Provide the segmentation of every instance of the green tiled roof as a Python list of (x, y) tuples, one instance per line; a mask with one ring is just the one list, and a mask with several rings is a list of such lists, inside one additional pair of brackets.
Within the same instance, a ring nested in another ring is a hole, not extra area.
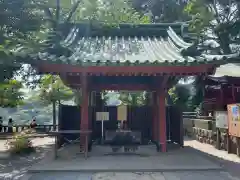
[[(197, 59), (190, 57), (183, 57), (181, 54), (181, 50), (179, 45), (186, 45), (184, 44), (175, 44), (173, 40), (169, 36), (166, 40), (161, 37), (97, 37), (81, 37), (77, 39), (76, 38), (79, 30), (76, 27), (67, 38), (62, 42), (61, 41), (62, 46), (67, 47), (73, 50), (72, 56), (66, 57), (61, 55), (58, 59), (65, 63), (87, 65), (91, 65), (118, 64), (126, 63), (139, 64), (145, 64), (152, 63), (156, 64), (163, 63), (175, 63), (177, 62), (182, 63), (193, 62)], [(39, 57), (44, 60), (48, 60), (57, 61), (58, 57), (51, 55), (47, 53), (40, 53)]]
[[(163, 33), (159, 33), (156, 27), (154, 30), (154, 25), (151, 25), (151, 31), (149, 31), (149, 35), (147, 35), (147, 29), (141, 26), (129, 28), (129, 33), (127, 27), (123, 28), (124, 33), (123, 35), (120, 27), (115, 31), (108, 30), (108, 32), (98, 30), (92, 31), (88, 29), (87, 31), (78, 26), (73, 26), (64, 39), (60, 41), (60, 45), (65, 49), (69, 49), (71, 53), (67, 55), (62, 54), (58, 55), (49, 52), (41, 52), (37, 55), (39, 60), (55, 63), (60, 63), (87, 66), (103, 66), (107, 65), (111, 66), (119, 65), (117, 66), (132, 65), (192, 65), (198, 63), (220, 63), (222, 59), (234, 58), (239, 55), (229, 55), (225, 56), (207, 55), (202, 53), (197, 56), (183, 56), (182, 50), (187, 50), (194, 45), (191, 43), (185, 42), (181, 36), (176, 33), (170, 25), (164, 29), (165, 34)], [(179, 29), (182, 29), (182, 25), (178, 25)], [(159, 24), (155, 26), (159, 29)], [(136, 33), (134, 34), (134, 28)]]

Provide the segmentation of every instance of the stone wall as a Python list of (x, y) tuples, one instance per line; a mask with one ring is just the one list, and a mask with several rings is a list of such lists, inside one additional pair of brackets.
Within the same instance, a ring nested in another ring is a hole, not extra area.
[[(206, 143), (212, 145), (218, 149), (227, 151), (230, 153), (238, 154), (240, 157), (240, 148), (238, 142), (237, 142), (239, 138), (228, 136), (228, 131), (225, 129), (220, 129), (216, 128), (214, 119), (210, 120), (210, 118), (201, 118), (197, 117), (199, 118), (184, 118), (183, 123), (183, 124), (185, 135), (195, 139), (202, 143)], [(219, 134), (219, 139), (218, 136), (218, 132)]]

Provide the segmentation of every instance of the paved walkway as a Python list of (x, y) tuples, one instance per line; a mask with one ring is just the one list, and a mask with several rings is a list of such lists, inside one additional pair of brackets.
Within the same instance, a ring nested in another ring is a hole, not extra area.
[[(227, 180), (240, 180), (240, 160), (237, 156), (232, 154), (228, 154), (224, 151), (217, 150), (213, 147), (209, 145), (200, 143), (200, 142), (193, 140), (186, 139), (185, 146), (189, 146), (196, 150), (196, 152), (202, 155), (204, 154), (209, 160), (213, 160), (216, 164), (221, 164), (229, 172), (223, 172), (223, 170), (205, 171), (197, 171), (165, 172), (159, 172), (137, 173), (132, 172), (120, 173), (113, 173), (109, 172), (95, 173), (63, 172), (36, 173), (27, 179), (24, 178), (20, 180), (92, 180), (136, 180), (182, 180)], [(35, 141), (35, 145), (39, 145), (52, 144), (51, 140), (44, 139), (40, 139)], [(25, 173), (24, 167), (20, 168), (16, 166), (11, 172), (15, 172), (18, 171), (18, 177), (16, 174), (13, 179), (19, 179), (19, 174)], [(1, 169), (0, 177), (1, 178), (4, 171), (9, 171), (6, 169)], [(198, 163), (196, 160), (196, 164)]]
[(228, 173), (224, 172), (220, 172), (212, 171), (214, 172), (209, 171), (211, 172), (173, 172), (151, 173), (105, 173), (87, 174), (75, 172), (55, 173), (46, 173), (36, 174), (29, 178), (29, 180), (239, 180), (230, 176)]
[(216, 149), (212, 146), (208, 144), (201, 143), (195, 140), (187, 139), (186, 137), (184, 144), (186, 146), (192, 147), (194, 149), (200, 153), (203, 154), (203, 153), (209, 157), (209, 159), (211, 159), (222, 166), (230, 173), (234, 176), (239, 177), (240, 179), (240, 159), (237, 155), (233, 154), (228, 154), (227, 151), (219, 150)]
[[(108, 172), (90, 173), (70, 172), (66, 171), (61, 173), (62, 172), (50, 172), (35, 174), (29, 180), (51, 180), (55, 179), (62, 180), (118, 180), (176, 180), (220, 180), (240, 180), (240, 159), (236, 155), (230, 154), (224, 151), (217, 150), (213, 147), (207, 144), (203, 144), (199, 142), (194, 140), (186, 139), (185, 142), (185, 146), (191, 147), (193, 152), (194, 150), (197, 155), (204, 156), (209, 160), (214, 162), (219, 165), (223, 166), (228, 171), (226, 172), (221, 169), (212, 171), (213, 170), (199, 171), (185, 171), (173, 172), (175, 171), (167, 172), (151, 172), (143, 173), (125, 172), (114, 173)], [(197, 165), (199, 161), (195, 159), (196, 165)], [(161, 164), (161, 162), (158, 163)]]
[[(79, 146), (77, 145), (67, 146), (67, 147), (58, 153), (59, 158), (55, 160), (52, 159), (52, 156), (49, 156), (39, 163), (33, 166), (29, 170), (29, 172), (43, 172), (56, 171), (60, 172), (64, 171), (70, 172), (68, 171), (83, 172), (135, 172), (155, 172), (178, 171), (194, 171), (199, 170), (203, 171), (208, 170), (218, 170), (222, 169), (220, 165), (213, 162), (206, 157), (195, 151), (189, 147), (172, 150), (166, 153), (156, 153), (156, 147), (151, 145), (145, 146), (140, 146), (137, 154), (124, 154), (108, 153), (112, 151), (110, 147), (106, 146), (94, 146), (89, 158), (86, 160), (83, 155), (78, 153), (79, 151)], [(97, 152), (102, 152), (100, 154)]]

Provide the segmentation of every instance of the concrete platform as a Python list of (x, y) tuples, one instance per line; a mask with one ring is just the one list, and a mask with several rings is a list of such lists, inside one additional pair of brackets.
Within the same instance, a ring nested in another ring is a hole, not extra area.
[(120, 172), (152, 172), (185, 171), (199, 171), (220, 170), (221, 166), (211, 161), (206, 157), (199, 154), (189, 148), (184, 148), (170, 151), (166, 153), (157, 153), (155, 147), (151, 146), (140, 147), (140, 150), (135, 154), (122, 155), (121, 153), (117, 155), (110, 153), (109, 148), (105, 147), (94, 147), (88, 159), (84, 159), (83, 156), (76, 153), (78, 147), (70, 147), (66, 149), (60, 153), (60, 158), (54, 161), (49, 152), (49, 157), (48, 157), (39, 163), (31, 167), (29, 170), (30, 173), (49, 172), (57, 172), (55, 171), (64, 172)]
[(189, 172), (152, 172), (138, 173), (134, 172), (128, 173), (113, 173), (115, 172), (107, 173), (92, 173), (70, 172), (61, 172), (41, 173), (37, 173), (23, 180), (77, 180), (194, 180), (228, 180), (236, 180), (236, 178), (231, 177), (228, 173), (224, 172), (209, 171), (203, 172), (191, 172), (187, 171)]

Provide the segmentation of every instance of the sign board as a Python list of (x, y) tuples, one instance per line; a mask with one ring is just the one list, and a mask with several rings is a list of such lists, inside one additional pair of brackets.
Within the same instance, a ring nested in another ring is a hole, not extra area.
[(228, 127), (228, 116), (227, 111), (215, 111), (216, 126), (218, 128), (222, 128), (227, 129)]
[(118, 106), (117, 109), (117, 120), (122, 121), (126, 121), (127, 119), (127, 106), (122, 104)]
[(231, 104), (227, 106), (228, 110), (228, 123), (229, 135), (237, 137), (240, 137), (240, 104)]
[(109, 112), (96, 112), (96, 120), (99, 121), (105, 121), (109, 120)]

